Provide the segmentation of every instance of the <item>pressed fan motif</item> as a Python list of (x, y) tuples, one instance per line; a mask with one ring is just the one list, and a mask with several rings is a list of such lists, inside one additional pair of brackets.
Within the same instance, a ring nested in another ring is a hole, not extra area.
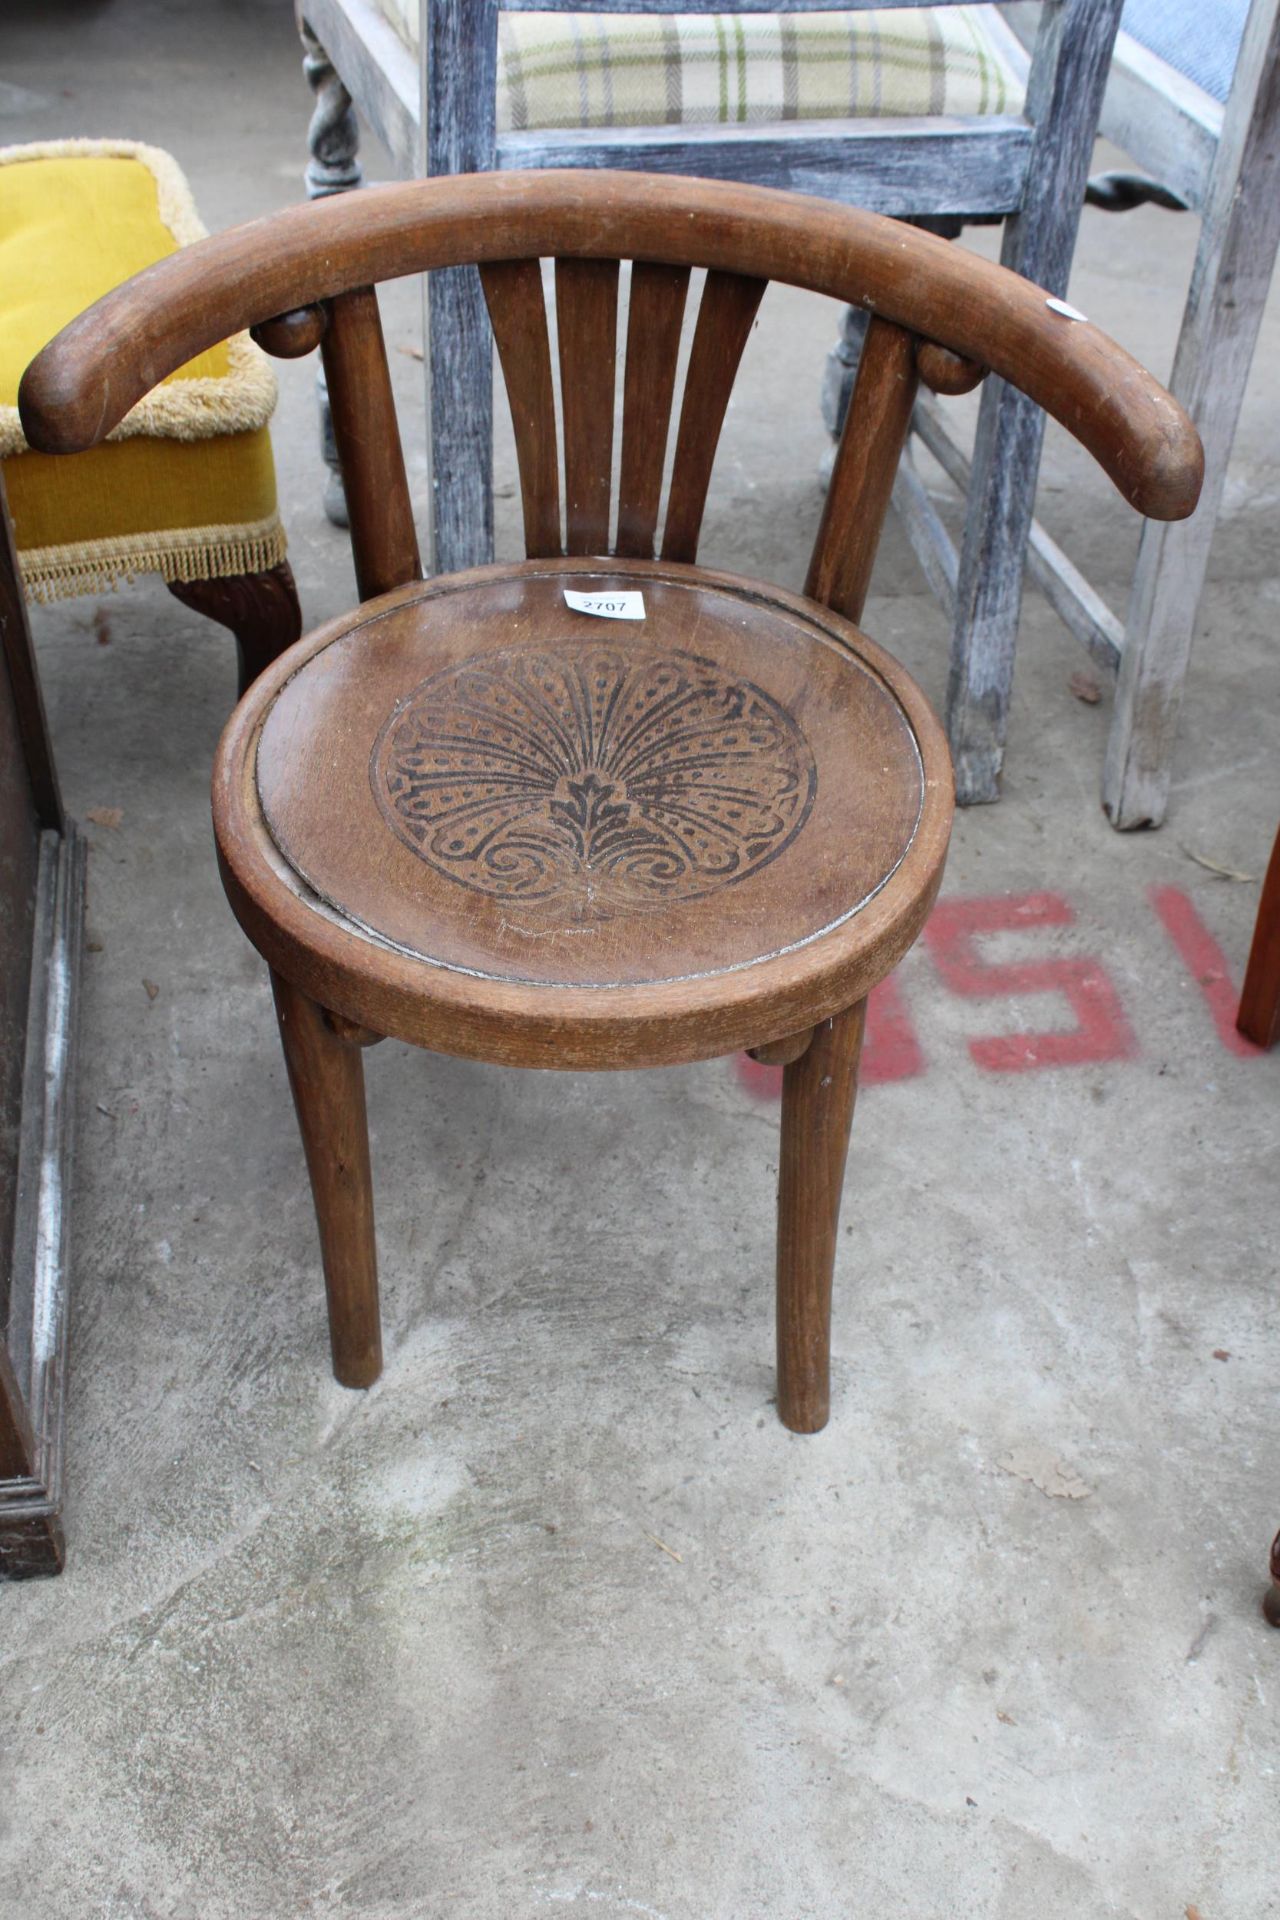
[(732, 680), (712, 661), (678, 651), (644, 655), (615, 646), (567, 641), (552, 651), (487, 653), (431, 676), (392, 714), (375, 745), (370, 770), (374, 794), (395, 833), (432, 867), (474, 890), (520, 903), (552, 903), (597, 917), (695, 898), (745, 878), (782, 852), (803, 825), (816, 792), (816, 770), (804, 734), (780, 705), (751, 682)]

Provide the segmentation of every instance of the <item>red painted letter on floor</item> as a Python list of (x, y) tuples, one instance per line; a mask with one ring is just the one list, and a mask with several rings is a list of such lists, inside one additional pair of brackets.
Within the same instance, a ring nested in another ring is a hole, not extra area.
[[(886, 1084), (917, 1076), (924, 1071), (924, 1057), (896, 975), (883, 980), (870, 994), (859, 1075), (859, 1086)], [(759, 1064), (744, 1053), (735, 1056), (735, 1074), (746, 1091), (760, 1100), (781, 1099), (783, 1068)]]
[(1011, 1072), (1044, 1067), (1106, 1062), (1132, 1058), (1136, 1050), (1133, 1034), (1113, 984), (1098, 959), (1062, 959), (994, 964), (982, 960), (975, 943), (979, 936), (995, 932), (1070, 925), (1076, 916), (1062, 896), (1046, 892), (1017, 896), (948, 900), (936, 906), (925, 928), (925, 939), (945, 986), (961, 997), (992, 998), (1051, 992), (1063, 995), (1076, 1015), (1077, 1028), (1066, 1032), (1021, 1033), (971, 1040), (968, 1047), (975, 1062), (988, 1071)]

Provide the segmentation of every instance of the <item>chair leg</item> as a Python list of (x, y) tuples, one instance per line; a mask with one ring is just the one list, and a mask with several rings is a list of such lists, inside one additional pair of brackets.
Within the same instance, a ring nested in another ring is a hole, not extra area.
[(1262, 1048), (1271, 1048), (1280, 1036), (1280, 835), (1278, 831), (1273, 847), (1260, 901), (1237, 1019), (1238, 1030)]
[(1280, 1629), (1280, 1533), (1277, 1533), (1270, 1550), (1269, 1569), (1271, 1584), (1263, 1602), (1264, 1615), (1270, 1625)]
[(343, 1037), (331, 1027), (322, 1008), (273, 971), (271, 978), (288, 1073), (308, 1167), (320, 1235), (327, 1299), (334, 1376), (346, 1387), (368, 1387), (380, 1376), (382, 1361), (372, 1190), (362, 1062), (359, 1041)]
[(965, 806), (998, 801), (1026, 560), (1045, 419), (1031, 401), (1004, 382), (989, 378), (982, 398), (959, 565), (946, 706), (946, 722), (954, 760), (958, 803)]
[(807, 1051), (784, 1069), (777, 1233), (777, 1353), (779, 1418), (793, 1432), (817, 1432), (829, 1417), (830, 1307), (838, 1222), (865, 1017), (865, 1001), (817, 1027)]
[(492, 357), (491, 334), (482, 289), (475, 267), (440, 270), (427, 277), (427, 354), (431, 448), (431, 566), (433, 573), (449, 573), (491, 563), (494, 554)]
[(292, 572), (285, 561), (264, 572), (202, 580), (169, 582), (169, 591), (187, 607), (229, 628), (236, 638), (238, 658), (238, 691), (242, 697), (259, 673), (300, 636), (302, 626), (301, 611)]

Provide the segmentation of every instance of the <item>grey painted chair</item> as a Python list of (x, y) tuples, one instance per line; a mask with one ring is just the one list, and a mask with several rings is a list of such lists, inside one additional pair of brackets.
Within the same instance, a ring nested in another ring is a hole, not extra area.
[[(1020, 111), (959, 117), (783, 119), (767, 125), (665, 125), (501, 132), (497, 116), (499, 22), (502, 12), (573, 13), (564, 0), (323, 0), (298, 0), (318, 107), (312, 130), (312, 191), (333, 191), (357, 182), (352, 100), (407, 176), (542, 165), (617, 166), (727, 178), (824, 194), (874, 211), (956, 227), (967, 219), (1004, 220), (1003, 262), (1057, 294), (1064, 293), (1121, 0), (1046, 0), (1039, 13)], [(1044, 419), (1026, 399), (991, 379), (984, 392), (975, 461), (976, 481), (951, 595), (960, 681), (953, 670), (953, 739), (962, 799), (996, 798), (1023, 571)], [(478, 280), (468, 272), (431, 277), (428, 324), (433, 468), (450, 482), (434, 499), (434, 559), (445, 570), (484, 562), (492, 552), (490, 341)], [(723, 0), (598, 0), (595, 14), (724, 14)], [(737, 16), (831, 12), (820, 0), (739, 0)], [(865, 0), (843, 0), (842, 13), (869, 13)], [(418, 59), (405, 42), (405, 25), (418, 27)], [(910, 0), (899, 18), (919, 18), (923, 0)], [(990, 9), (980, 9), (994, 35), (1005, 31)], [(393, 7), (400, 13), (401, 34), (389, 22)], [(953, 2), (927, 9), (935, 21)]]
[[(1116, 680), (1115, 706), (1103, 778), (1103, 804), (1114, 826), (1124, 829), (1160, 824), (1167, 808), (1174, 741), (1183, 686), (1234, 436), (1280, 240), (1280, 0), (1128, 0), (1101, 113), (1100, 131), (1132, 157), (1163, 191), (1092, 196), (1119, 209), (1148, 197), (1200, 214), (1201, 234), (1170, 385), (1202, 433), (1206, 456), (1206, 482), (1197, 514), (1183, 526), (1145, 526), (1125, 620), (1121, 622), (1040, 527), (1031, 528), (1027, 570), (1101, 669)], [(988, 732), (988, 714), (1007, 707), (1013, 653), (988, 658), (981, 628), (965, 631), (957, 621), (948, 723), (954, 747)], [(905, 460), (897, 494), (919, 555), (945, 598), (957, 567), (940, 522)], [(914, 424), (923, 442), (962, 488), (969, 483), (968, 463), (945, 432), (936, 409), (920, 407)], [(1006, 10), (1016, 30), (1031, 47), (1036, 9), (1019, 5)]]

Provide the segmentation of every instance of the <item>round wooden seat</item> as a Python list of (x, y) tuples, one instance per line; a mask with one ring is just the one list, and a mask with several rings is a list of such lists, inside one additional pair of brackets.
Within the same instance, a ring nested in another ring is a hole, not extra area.
[[(342, 1018), (443, 1051), (549, 1066), (602, 1067), (704, 1057), (801, 1031), (864, 997), (913, 941), (940, 879), (952, 808), (950, 767), (941, 734), (910, 677), (845, 620), (808, 600), (692, 567), (657, 563), (547, 560), (484, 570), (396, 590), (307, 637), (258, 682), (225, 734), (214, 784), (217, 839), (232, 902), (247, 931), (276, 970)], [(622, 620), (573, 609), (565, 594), (639, 595), (644, 620)]]

